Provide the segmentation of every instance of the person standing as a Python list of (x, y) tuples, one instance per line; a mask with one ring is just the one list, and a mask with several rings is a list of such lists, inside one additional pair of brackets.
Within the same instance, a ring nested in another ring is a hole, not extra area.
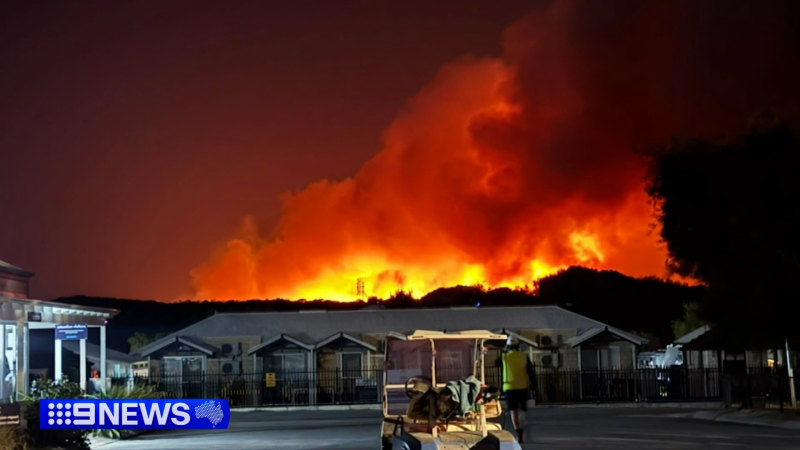
[(506, 395), (508, 407), (511, 411), (512, 423), (518, 435), (518, 441), (522, 444), (524, 426), (522, 414), (527, 410), (527, 403), (530, 391), (535, 379), (534, 368), (530, 360), (524, 352), (520, 351), (518, 338), (510, 339), (502, 356), (502, 370), (503, 390)]

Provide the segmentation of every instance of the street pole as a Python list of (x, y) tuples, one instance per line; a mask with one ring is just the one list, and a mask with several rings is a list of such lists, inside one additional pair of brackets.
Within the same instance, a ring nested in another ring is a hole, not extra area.
[(787, 365), (788, 379), (790, 390), (790, 395), (792, 407), (794, 410), (797, 407), (796, 402), (796, 398), (794, 381), (793, 376), (793, 370), (791, 366), (791, 356), (788, 344), (788, 339), (785, 339), (785, 345), (786, 357)]

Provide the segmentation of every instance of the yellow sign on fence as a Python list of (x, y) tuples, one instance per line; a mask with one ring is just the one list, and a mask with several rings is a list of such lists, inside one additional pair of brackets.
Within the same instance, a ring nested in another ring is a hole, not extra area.
[(266, 387), (275, 387), (276, 385), (276, 379), (275, 374), (274, 372), (270, 372), (265, 374), (265, 383)]

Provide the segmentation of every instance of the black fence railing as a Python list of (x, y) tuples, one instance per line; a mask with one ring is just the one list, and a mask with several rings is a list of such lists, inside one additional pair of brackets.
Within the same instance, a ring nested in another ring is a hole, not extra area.
[[(780, 367), (748, 367), (746, 373), (726, 374), (722, 376), (722, 384), (723, 400), (728, 404), (739, 404), (747, 408), (759, 408), (768, 405), (778, 405), (789, 402), (791, 397), (790, 381), (786, 368)], [(795, 395), (800, 394), (800, 380), (797, 376), (792, 378), (795, 388)]]
[(232, 407), (246, 406), (314, 405), (379, 403), (382, 390), (382, 369), (354, 371), (335, 370), (328, 370), (263, 373), (225, 374), (208, 373), (192, 374), (166, 374), (156, 376), (112, 379), (112, 385), (150, 385), (165, 398), (226, 398)]
[[(790, 390), (785, 370), (766, 368), (749, 368), (747, 374), (720, 374), (717, 368), (699, 369), (687, 369), (681, 365), (666, 369), (595, 370), (575, 370), (537, 367), (535, 384), (536, 400), (541, 403), (652, 401), (677, 401), (722, 400), (729, 404), (739, 404), (745, 407), (757, 407), (778, 402), (782, 398), (788, 402)], [(112, 380), (112, 384), (129, 386), (143, 384), (152, 386), (166, 398), (226, 398), (232, 407), (247, 406), (322, 405), (339, 404), (380, 404), (383, 390), (382, 369), (347, 371), (329, 370), (265, 373), (224, 374), (204, 373), (187, 375), (175, 374)], [(485, 369), (485, 383), (490, 386), (501, 386), (500, 368), (492, 366)], [(796, 392), (800, 393), (800, 383), (795, 378)]]
[[(675, 368), (663, 369), (590, 370), (536, 367), (535, 391), (537, 402), (546, 403), (556, 403), (598, 401), (639, 401), (720, 399), (719, 375), (716, 369), (685, 369), (677, 365)], [(498, 367), (486, 368), (486, 381), (500, 386), (500, 371)]]

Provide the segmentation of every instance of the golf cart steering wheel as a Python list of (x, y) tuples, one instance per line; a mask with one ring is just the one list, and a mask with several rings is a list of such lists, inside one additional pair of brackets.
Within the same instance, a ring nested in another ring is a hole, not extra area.
[[(405, 392), (408, 398), (412, 398), (416, 395), (425, 392), (433, 386), (432, 379), (424, 375), (417, 375), (408, 378), (405, 383)], [(420, 385), (426, 386), (423, 388), (419, 388)]]

